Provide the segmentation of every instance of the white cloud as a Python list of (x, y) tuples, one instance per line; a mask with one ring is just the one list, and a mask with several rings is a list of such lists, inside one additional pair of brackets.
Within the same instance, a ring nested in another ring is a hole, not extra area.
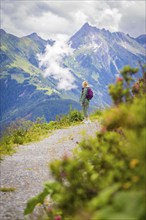
[(99, 28), (105, 28), (111, 31), (119, 31), (128, 33), (133, 36), (137, 36), (145, 32), (145, 1), (132, 1), (116, 0), (112, 1), (108, 0), (102, 1), (81, 1), (83, 0), (75, 1), (67, 1), (63, 0), (53, 1), (21, 0), (23, 1), (7, 0), (1, 0), (2, 11), (1, 16), (2, 20), (1, 25), (5, 30), (18, 36), (23, 36), (29, 34), (33, 32), (37, 32), (41, 37), (45, 39), (49, 39), (51, 35), (66, 34), (69, 36), (71, 36), (86, 22)]
[(132, 36), (138, 36), (141, 34), (142, 34), (146, 33), (146, 21), (145, 23), (146, 15), (145, 10), (146, 6), (146, 2), (144, 1), (129, 1), (131, 2), (126, 2), (126, 4), (123, 3), (123, 5), (121, 9), (122, 18), (119, 25), (119, 30), (120, 28), (123, 32), (128, 33)]
[(118, 31), (119, 29), (119, 25), (122, 15), (120, 14), (118, 9), (114, 8), (110, 9), (111, 8), (106, 8), (102, 13), (99, 19), (98, 20), (99, 27), (101, 27), (101, 29), (104, 25), (104, 28), (109, 30), (113, 32)]
[(56, 40), (53, 46), (47, 45), (46, 49), (44, 54), (38, 54), (38, 58), (40, 67), (46, 68), (44, 70), (44, 76), (46, 77), (50, 76), (57, 80), (58, 84), (58, 89), (69, 90), (75, 88), (76, 88), (76, 86), (74, 82), (75, 80), (72, 74), (71, 73), (69, 68), (63, 66), (62, 64), (65, 57), (66, 56), (72, 55), (73, 51), (73, 50), (67, 43), (67, 36), (63, 35), (58, 35)]

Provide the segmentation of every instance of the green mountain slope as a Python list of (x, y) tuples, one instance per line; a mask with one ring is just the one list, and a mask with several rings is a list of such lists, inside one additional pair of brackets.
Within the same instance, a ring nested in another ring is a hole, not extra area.
[(46, 41), (37, 36), (37, 34), (33, 34), (25, 37), (19, 38), (10, 34), (8, 34), (2, 30), (0, 31), (1, 37), (1, 45), (2, 43), (1, 52), (1, 73), (0, 77), (1, 89), (1, 111), (0, 115), (1, 125), (3, 126), (18, 118), (22, 117), (27, 119), (34, 120), (38, 117), (44, 116), (47, 121), (53, 120), (57, 114), (63, 113), (67, 113), (69, 111), (70, 105), (75, 106), (79, 109), (79, 104), (74, 101), (70, 100), (67, 95), (65, 100), (61, 98), (62, 94), (57, 89), (55, 80), (50, 78), (44, 78), (42, 70), (38, 66), (37, 53), (42, 53), (48, 43), (53, 45), (53, 41)]

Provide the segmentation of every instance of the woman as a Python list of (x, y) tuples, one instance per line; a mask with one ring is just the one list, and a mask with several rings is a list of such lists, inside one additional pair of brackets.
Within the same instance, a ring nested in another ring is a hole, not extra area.
[(80, 101), (82, 108), (84, 116), (84, 121), (82, 122), (87, 123), (91, 123), (90, 118), (89, 120), (88, 114), (89, 102), (90, 102), (86, 97), (89, 86), (87, 81), (83, 81), (82, 86), (82, 91), (80, 99)]

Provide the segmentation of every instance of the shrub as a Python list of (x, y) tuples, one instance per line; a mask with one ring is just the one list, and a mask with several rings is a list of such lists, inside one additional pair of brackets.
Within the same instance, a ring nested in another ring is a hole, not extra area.
[(132, 68), (129, 66), (125, 66), (120, 72), (120, 73), (122, 77), (118, 77), (115, 84), (113, 84), (109, 85), (109, 93), (111, 96), (114, 104), (117, 105), (118, 105), (123, 102), (127, 102), (132, 101), (134, 96), (137, 95), (141, 95), (145, 93), (146, 91), (145, 87), (146, 85), (146, 73), (145, 68), (146, 67), (142, 66), (143, 76), (142, 78), (138, 80), (135, 84), (133, 84), (134, 80), (132, 76), (136, 74), (139, 70), (138, 68)]
[(83, 140), (77, 148), (76, 148), (72, 157), (65, 156), (60, 160), (56, 160), (49, 165), (55, 182), (49, 182), (45, 184), (43, 192), (33, 198), (29, 201), (25, 210), (25, 214), (30, 214), (38, 203), (44, 204), (45, 199), (49, 197), (53, 205), (50, 212), (50, 207), (46, 205), (46, 219), (55, 219), (55, 216), (59, 216), (63, 219), (70, 219), (75, 220), (82, 219), (86, 219), (90, 220), (95, 219), (99, 220), (122, 219), (131, 219), (142, 220), (145, 216), (145, 202), (144, 198), (145, 180), (144, 170), (145, 166), (145, 137), (146, 133), (145, 114), (145, 97), (139, 99), (135, 99), (133, 103), (122, 104), (106, 112), (103, 119), (103, 129), (97, 133), (96, 137)]
[(69, 122), (77, 122), (82, 121), (84, 117), (83, 118), (83, 114), (79, 111), (75, 109), (70, 111), (68, 116)]
[(75, 123), (79, 122), (83, 120), (83, 114), (79, 111), (75, 109), (72, 110), (71, 108), (69, 112), (67, 115), (61, 115), (56, 117), (56, 121), (57, 121), (59, 125), (64, 126), (68, 126)]

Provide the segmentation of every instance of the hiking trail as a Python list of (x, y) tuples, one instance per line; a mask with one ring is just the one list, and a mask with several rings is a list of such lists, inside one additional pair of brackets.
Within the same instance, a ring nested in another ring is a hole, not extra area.
[[(72, 149), (77, 146), (83, 137), (83, 132), (86, 134), (85, 137), (94, 136), (96, 132), (100, 129), (100, 124), (96, 121), (89, 124), (82, 124), (63, 129), (54, 130), (51, 135), (43, 140), (35, 143), (30, 143), (26, 145), (19, 146), (16, 153), (11, 156), (6, 156), (0, 164), (0, 182), (1, 187), (12, 188), (16, 189), (12, 192), (0, 192), (0, 220), (19, 220), (30, 219), (27, 215), (26, 217), (23, 215), (24, 209), (28, 200), (42, 191), (44, 182), (52, 179), (52, 177), (48, 165), (50, 161), (57, 159), (62, 158), (64, 154), (71, 155)], [(37, 219), (34, 215), (31, 220)]]

